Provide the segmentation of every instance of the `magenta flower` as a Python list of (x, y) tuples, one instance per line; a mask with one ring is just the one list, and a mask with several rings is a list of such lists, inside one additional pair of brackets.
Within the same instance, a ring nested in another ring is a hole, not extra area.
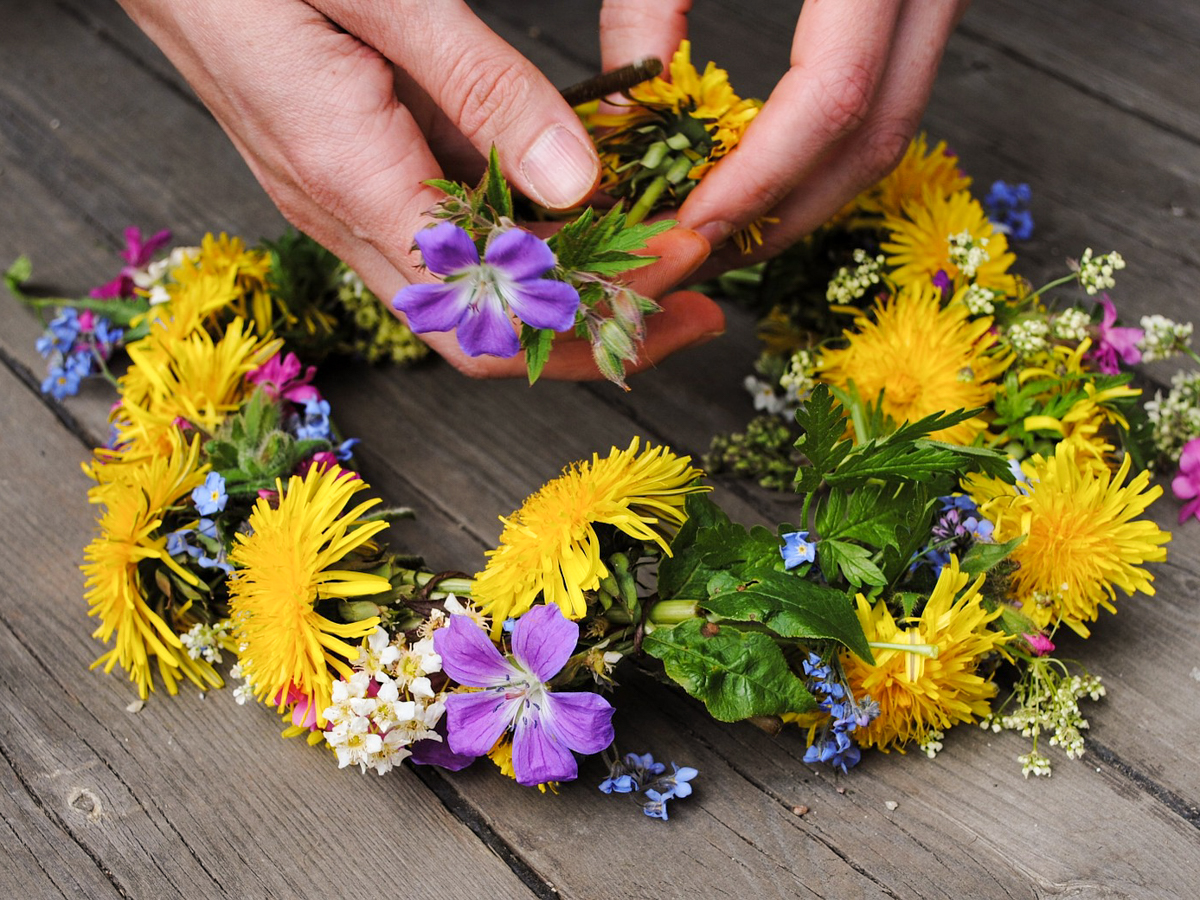
[(612, 706), (598, 694), (586, 692), (550, 692), (545, 684), (563, 668), (578, 643), (579, 625), (565, 618), (556, 605), (536, 606), (517, 620), (511, 638), (512, 657), (505, 659), (480, 626), (464, 615), (452, 615), (449, 626), (434, 632), (434, 645), (446, 673), (457, 682), (479, 691), (453, 694), (446, 699), (448, 745), (455, 754), (484, 756), (511, 727), (514, 775), (519, 784), (531, 785), (576, 779), (579, 770), (572, 751), (588, 754), (600, 752), (613, 741)]
[(417, 333), (457, 330), (458, 343), (469, 356), (491, 355), (511, 358), (521, 347), (509, 316), (509, 310), (529, 326), (560, 331), (573, 327), (580, 300), (577, 290), (565, 282), (543, 277), (557, 265), (554, 253), (545, 242), (529, 232), (514, 228), (493, 235), (482, 262), (471, 236), (464, 229), (447, 221), (417, 233), (415, 240), (430, 271), (445, 278), (442, 283), (410, 285), (397, 292), (393, 306), (407, 316), (409, 326)]
[(1195, 514), (1200, 519), (1200, 438), (1193, 438), (1185, 444), (1180, 457), (1179, 470), (1172, 482), (1172, 488), (1176, 497), (1182, 500), (1187, 500), (1180, 511), (1179, 520), (1181, 524)]
[(1088, 356), (1095, 361), (1100, 372), (1111, 375), (1120, 373), (1119, 360), (1127, 365), (1133, 365), (1141, 361), (1141, 354), (1137, 344), (1142, 340), (1144, 333), (1142, 329), (1130, 327), (1116, 327), (1117, 313), (1114, 305), (1105, 293), (1099, 301), (1104, 309), (1103, 318), (1097, 330), (1097, 339), (1095, 348)]
[(319, 391), (310, 384), (316, 373), (316, 366), (308, 366), (301, 375), (302, 364), (295, 354), (289, 352), (285, 357), (278, 353), (265, 363), (247, 374), (246, 380), (259, 386), (273, 399), (283, 398), (297, 404), (302, 405), (312, 399), (321, 400)]
[(1022, 637), (1032, 652), (1036, 656), (1044, 656), (1054, 651), (1055, 645), (1047, 636), (1039, 632), (1040, 633), (1028, 633), (1022, 634)]
[(139, 228), (132, 226), (125, 230), (126, 248), (120, 253), (126, 264), (117, 277), (111, 281), (94, 289), (89, 293), (90, 297), (99, 299), (130, 298), (135, 297), (133, 274), (146, 266), (152, 259), (155, 253), (171, 239), (170, 230), (161, 230), (145, 241)]

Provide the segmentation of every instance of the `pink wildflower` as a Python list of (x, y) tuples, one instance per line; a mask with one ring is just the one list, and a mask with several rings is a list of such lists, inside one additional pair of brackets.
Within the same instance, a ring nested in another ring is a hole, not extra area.
[(135, 294), (133, 277), (134, 273), (146, 267), (156, 252), (170, 240), (172, 232), (163, 229), (144, 241), (140, 229), (135, 226), (125, 229), (126, 248), (120, 253), (126, 264), (115, 279), (105, 284), (95, 288), (89, 293), (90, 297), (100, 299), (133, 298)]
[(1044, 656), (1052, 652), (1055, 648), (1055, 644), (1045, 635), (1041, 633), (1031, 634), (1026, 633), (1021, 636), (1029, 647), (1032, 653), (1036, 656)]
[(288, 353), (284, 358), (278, 353), (261, 366), (247, 374), (246, 380), (259, 386), (273, 399), (281, 398), (300, 404), (320, 399), (319, 391), (310, 384), (316, 374), (316, 366), (308, 366), (301, 375), (302, 364), (294, 353)]
[(1096, 362), (1099, 372), (1111, 375), (1120, 373), (1119, 360), (1127, 365), (1132, 365), (1141, 361), (1141, 354), (1137, 344), (1142, 340), (1144, 333), (1142, 329), (1130, 327), (1116, 327), (1117, 313), (1114, 305), (1105, 293), (1099, 301), (1104, 310), (1102, 321), (1097, 328), (1097, 336), (1096, 347), (1088, 356)]
[(1194, 515), (1200, 518), (1200, 438), (1194, 438), (1185, 444), (1180, 457), (1179, 470), (1172, 482), (1172, 489), (1177, 498), (1188, 501), (1180, 510), (1179, 520), (1181, 524)]

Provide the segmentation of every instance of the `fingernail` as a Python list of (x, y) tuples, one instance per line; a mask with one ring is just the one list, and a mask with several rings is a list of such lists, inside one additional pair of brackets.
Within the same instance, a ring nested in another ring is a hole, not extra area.
[(707, 240), (712, 248), (716, 248), (727, 240), (734, 230), (731, 223), (724, 221), (712, 221), (691, 229), (698, 233)]
[(577, 139), (572, 132), (562, 125), (554, 125), (541, 135), (521, 162), (520, 169), (529, 184), (533, 199), (544, 206), (556, 209), (566, 208), (580, 203), (592, 192), (599, 178), (599, 163), (594, 153)]

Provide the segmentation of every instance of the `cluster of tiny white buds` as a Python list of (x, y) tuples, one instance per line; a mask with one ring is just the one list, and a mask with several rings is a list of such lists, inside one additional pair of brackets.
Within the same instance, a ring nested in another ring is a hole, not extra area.
[(932, 728), (925, 736), (924, 740), (919, 745), (919, 749), (926, 754), (928, 758), (934, 759), (944, 746), (943, 742), (945, 737), (944, 732)]
[(230, 643), (229, 632), (232, 623), (226, 618), (211, 625), (197, 623), (187, 632), (178, 636), (191, 659), (203, 659), (209, 663), (220, 664), (223, 660), (222, 649), (228, 649)]
[(1090, 316), (1082, 310), (1074, 307), (1065, 310), (1054, 317), (1052, 327), (1054, 336), (1060, 340), (1077, 343), (1083, 341), (1089, 334), (1091, 323)]
[(167, 286), (172, 282), (171, 273), (184, 264), (199, 257), (201, 251), (199, 247), (185, 247), (174, 247), (166, 258), (149, 262), (144, 268), (131, 272), (131, 278), (136, 287), (146, 292), (151, 306), (168, 302), (171, 296)]
[(988, 238), (982, 237), (974, 238), (969, 231), (965, 230), (959, 233), (948, 236), (950, 262), (955, 266), (964, 278), (973, 278), (980, 267), (992, 258), (986, 248), (989, 242)]
[(1104, 255), (1093, 257), (1091, 248), (1087, 248), (1078, 263), (1079, 268), (1078, 275), (1080, 283), (1088, 295), (1094, 295), (1102, 291), (1110, 289), (1115, 286), (1114, 272), (1125, 268), (1125, 263), (1120, 254), (1115, 251)]
[(1141, 352), (1143, 362), (1152, 362), (1167, 359), (1184, 350), (1189, 346), (1193, 330), (1193, 323), (1179, 323), (1160, 315), (1141, 316), (1140, 324), (1143, 331), (1143, 337), (1138, 343), (1138, 347)]
[(961, 299), (972, 315), (991, 315), (995, 312), (994, 299), (997, 293), (977, 284), (970, 284), (962, 294)]
[(830, 304), (847, 304), (863, 296), (871, 286), (878, 284), (881, 279), (881, 271), (886, 259), (883, 255), (869, 256), (865, 250), (858, 248), (853, 251), (854, 268), (841, 267), (828, 284), (826, 298)]
[(1038, 777), (1050, 777), (1052, 773), (1050, 759), (1035, 750), (1015, 757), (1022, 765), (1022, 773), (1026, 779), (1032, 774)]
[(1027, 318), (1016, 323), (1007, 330), (1007, 339), (1016, 353), (1021, 357), (1029, 357), (1046, 350), (1049, 345), (1047, 339), (1050, 333), (1050, 326), (1044, 318)]
[(817, 361), (816, 356), (811, 350), (801, 349), (794, 352), (786, 369), (779, 379), (780, 385), (786, 392), (786, 399), (790, 405), (797, 405), (804, 400), (815, 386), (816, 382), (814, 375)]
[(1174, 460), (1178, 458), (1185, 444), (1200, 435), (1200, 372), (1178, 372), (1172, 378), (1172, 390), (1164, 397), (1160, 391), (1154, 399), (1146, 403), (1146, 411), (1152, 424), (1155, 445), (1165, 457)]

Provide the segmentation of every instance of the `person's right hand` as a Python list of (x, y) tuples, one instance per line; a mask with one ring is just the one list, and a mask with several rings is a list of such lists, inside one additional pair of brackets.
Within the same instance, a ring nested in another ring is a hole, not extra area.
[[(568, 208), (591, 196), (599, 177), (599, 162), (587, 134), (574, 112), (534, 66), (478, 20), (460, 0), (170, 0), (120, 0), (127, 12), (175, 64), (219, 122), (286, 218), (346, 261), (381, 298), (390, 298), (407, 283), (432, 280), (411, 250), (414, 232), (430, 223), (423, 215), (442, 195), (422, 182), (445, 175), (476, 178), (492, 145), (513, 187), (548, 208)], [(657, 324), (649, 361), (720, 330), (719, 312), (708, 300), (694, 300), (696, 316), (685, 310)], [(433, 334), (427, 341), (462, 371), (478, 376), (519, 374), (519, 360), (470, 359), (461, 354), (453, 334)], [(657, 275), (639, 277), (667, 287), (686, 275), (706, 253), (708, 245), (694, 236), (675, 240), (683, 254), (656, 264)], [(576, 365), (565, 368), (552, 357), (546, 376), (583, 377)]]

